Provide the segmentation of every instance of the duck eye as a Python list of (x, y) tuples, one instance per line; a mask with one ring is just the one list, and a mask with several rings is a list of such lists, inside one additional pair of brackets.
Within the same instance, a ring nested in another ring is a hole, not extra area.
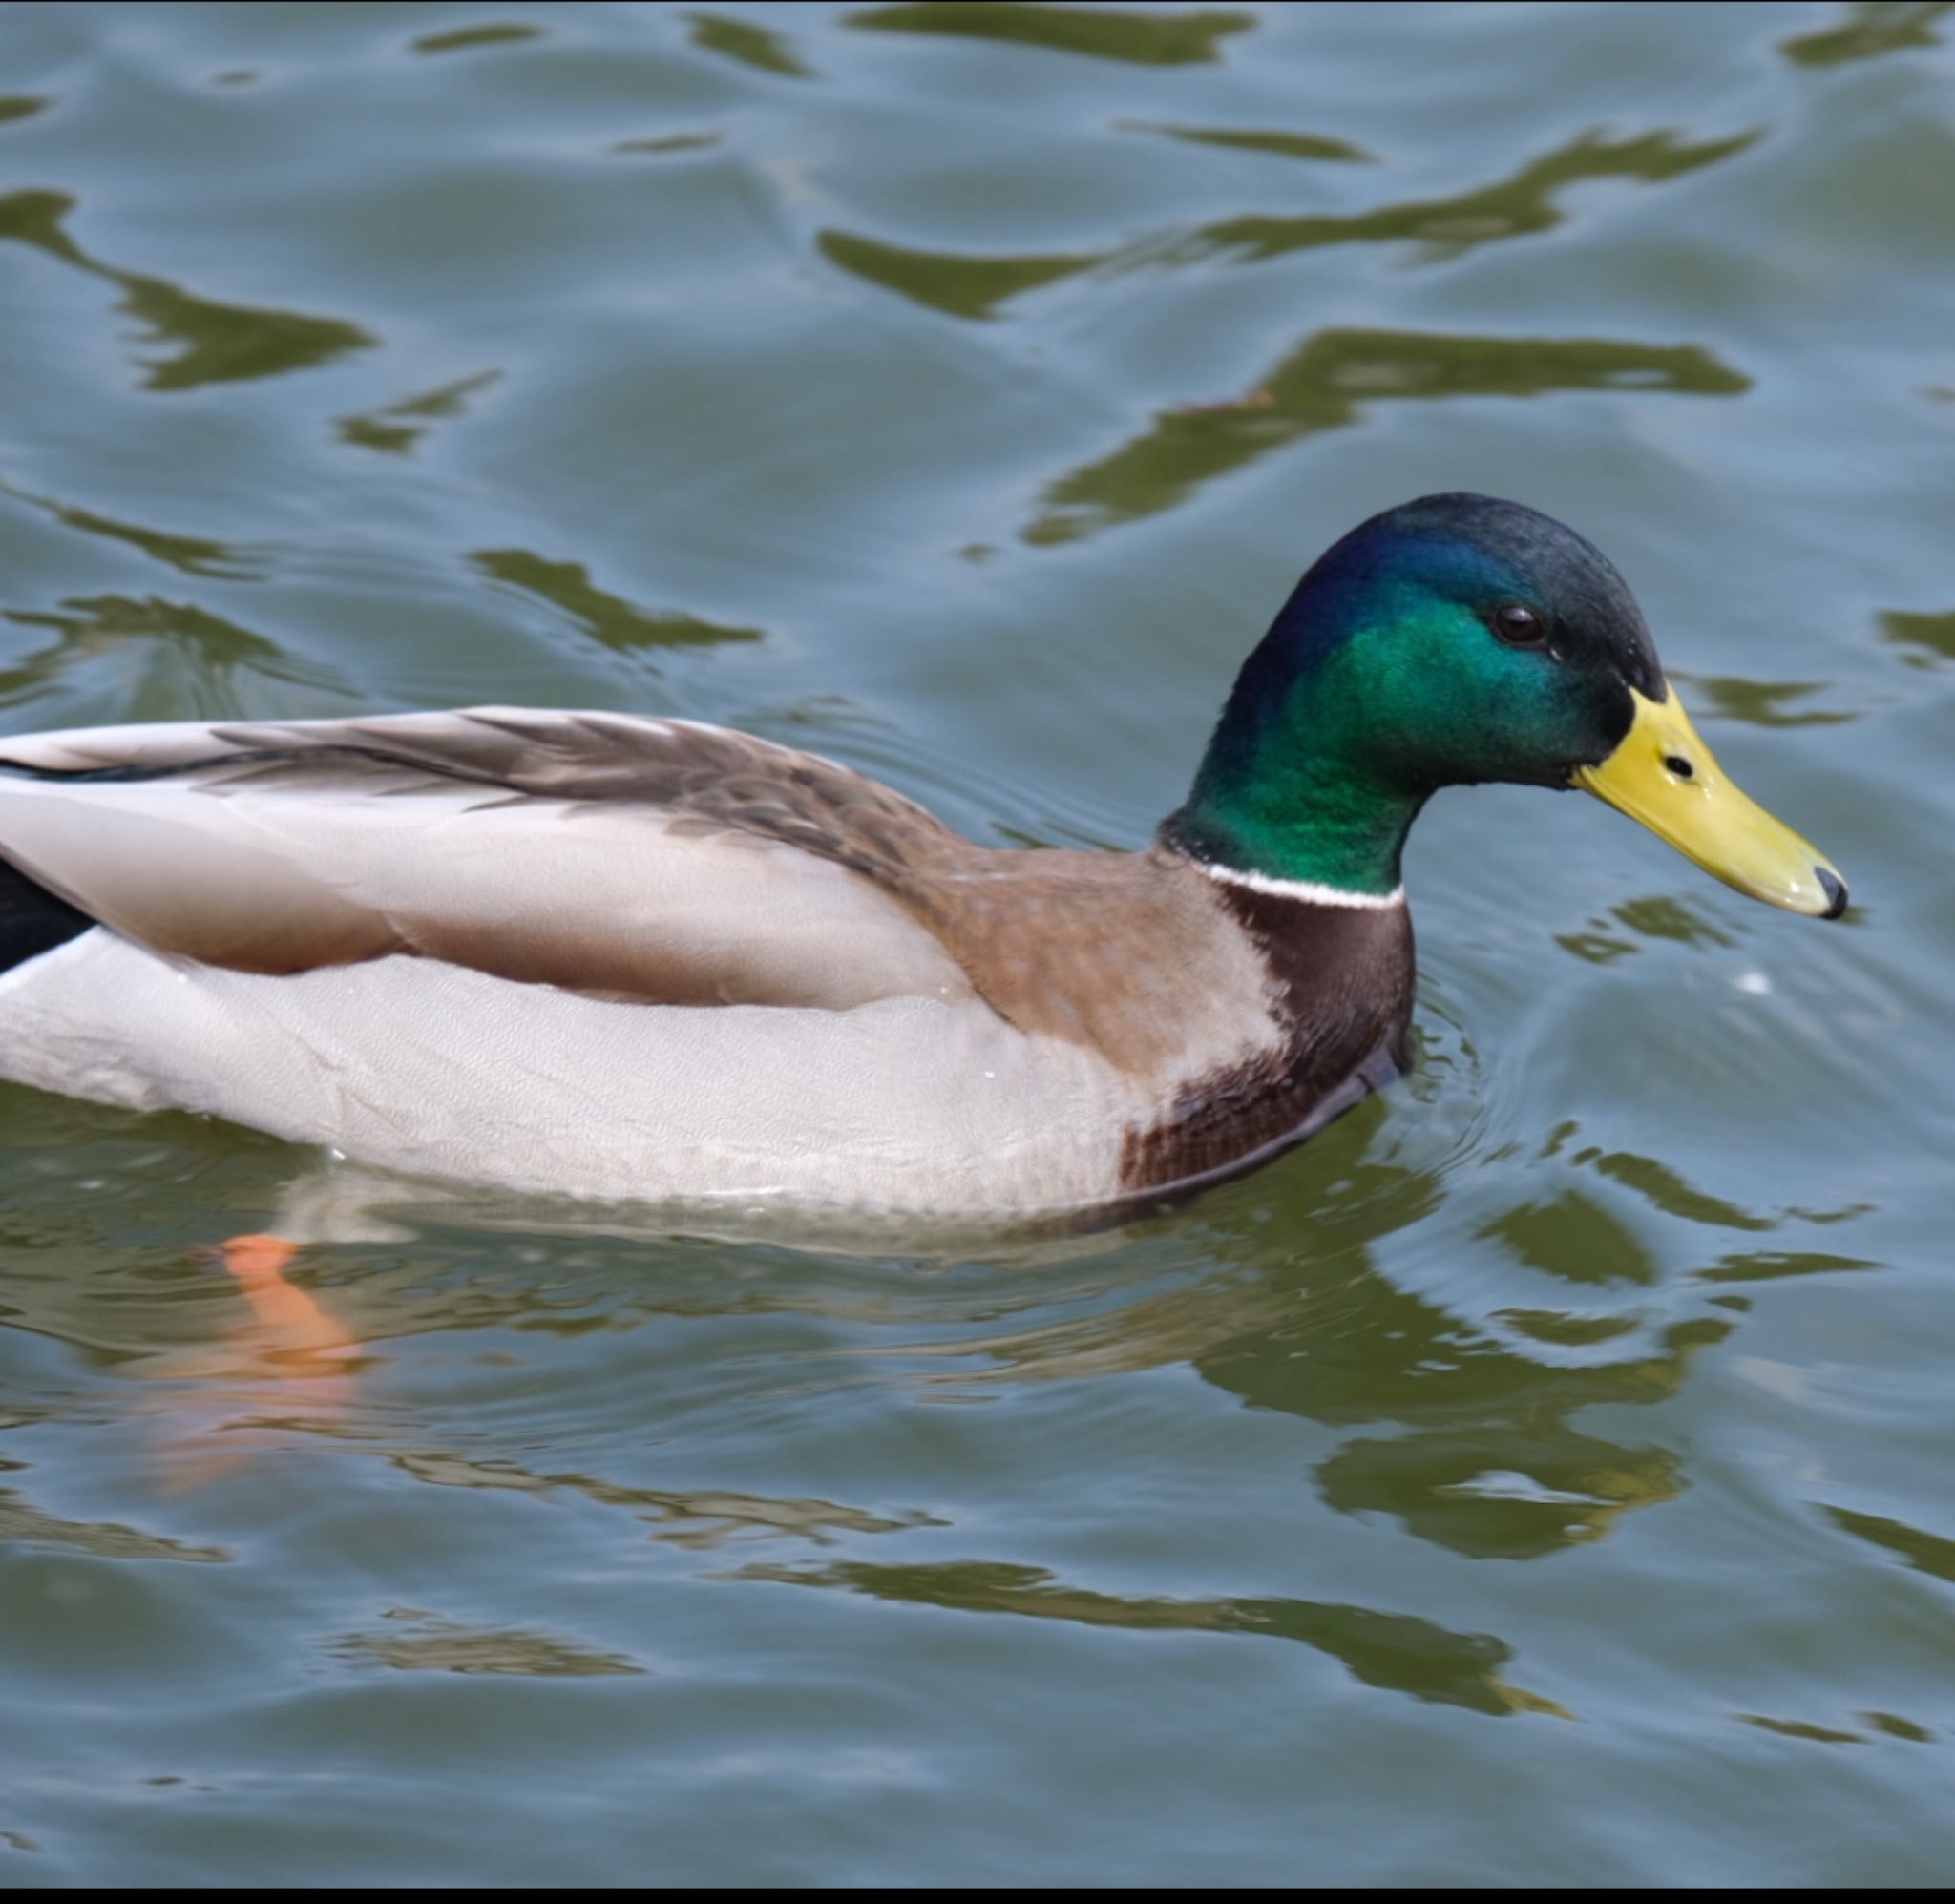
[(1488, 618), (1490, 628), (1499, 639), (1511, 646), (1528, 648), (1543, 646), (1547, 635), (1543, 617), (1533, 609), (1522, 603), (1508, 603), (1496, 608)]

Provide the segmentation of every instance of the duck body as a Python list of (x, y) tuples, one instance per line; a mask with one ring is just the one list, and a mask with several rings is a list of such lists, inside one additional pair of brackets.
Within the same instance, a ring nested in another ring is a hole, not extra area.
[(73, 912), (74, 933), (0, 975), (0, 1076), (131, 1108), (204, 1111), (391, 1169), (609, 1199), (785, 1201), (899, 1209), (1023, 1212), (1113, 1203), (1223, 1175), (1304, 1134), (1401, 1067), (1411, 1001), (1412, 948), (1403, 898), (1353, 904), (1230, 878), (1165, 844), (1135, 854), (979, 848), (887, 788), (834, 764), (725, 729), (617, 715), (483, 709), (355, 721), (97, 728), (9, 740), (0, 832), (14, 868)]
[(492, 708), (349, 720), (87, 728), (0, 742), (0, 1078), (134, 1108), (205, 1111), (398, 1172), (590, 1197), (988, 1216), (1125, 1208), (1253, 1165), (1347, 1109), (1404, 1067), (1415, 966), (1399, 853), (1423, 803), (1440, 787), (1500, 779), (1596, 791), (1740, 889), (1792, 910), (1838, 916), (1846, 889), (1829, 865), (1725, 782), (1671, 692), (1627, 584), (1592, 545), (1538, 512), (1482, 496), (1429, 496), (1361, 524), (1313, 565), (1241, 671), (1185, 802), (1142, 852), (997, 851), (961, 839), (910, 801), (842, 765), (723, 728), (626, 715)]

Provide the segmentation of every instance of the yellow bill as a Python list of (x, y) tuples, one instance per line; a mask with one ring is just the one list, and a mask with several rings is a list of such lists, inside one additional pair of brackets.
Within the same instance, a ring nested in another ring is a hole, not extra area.
[(1844, 911), (1848, 899), (1846, 885), (1827, 859), (1738, 790), (1724, 775), (1687, 717), (1673, 689), (1658, 703), (1630, 689), (1635, 713), (1631, 728), (1613, 753), (1597, 765), (1577, 769), (1572, 782), (1631, 817), (1724, 883), (1756, 899), (1796, 912), (1831, 918)]

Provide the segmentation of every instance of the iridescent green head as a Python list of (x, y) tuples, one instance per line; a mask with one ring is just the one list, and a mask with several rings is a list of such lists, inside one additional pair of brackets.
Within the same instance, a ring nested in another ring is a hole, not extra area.
[(1164, 825), (1170, 842), (1216, 868), (1378, 896), (1398, 888), (1402, 841), (1426, 798), (1444, 785), (1494, 781), (1587, 787), (1626, 809), (1739, 889), (1797, 910), (1837, 914), (1846, 892), (1832, 868), (1724, 783), (1667, 685), (1646, 623), (1625, 580), (1598, 549), (1562, 523), (1519, 504), (1466, 492), (1424, 497), (1367, 520), (1329, 550), (1304, 576), (1240, 673), (1185, 806)]

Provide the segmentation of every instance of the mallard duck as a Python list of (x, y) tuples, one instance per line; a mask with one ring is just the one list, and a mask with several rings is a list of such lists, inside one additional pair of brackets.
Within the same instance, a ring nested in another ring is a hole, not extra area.
[(1591, 543), (1529, 507), (1449, 493), (1398, 506), (1354, 529), (1309, 569), (1239, 674), (1186, 800), (1143, 851), (999, 850), (968, 843), (906, 798), (840, 764), (736, 732), (673, 719), (492, 707), (345, 720), (120, 726), (28, 735), (0, 745), (0, 1076), (130, 1108), (204, 1111), (394, 1171), (611, 1199), (780, 1201), (895, 1211), (1023, 1213), (1125, 1205), (1240, 1172), (1306, 1137), (1403, 1069), (1415, 970), (1400, 849), (1426, 799), (1445, 785), (1504, 780), (1599, 794), (1741, 891), (1794, 911), (1837, 918), (1848, 896), (1833, 866), (1727, 782), (1667, 682), (1629, 587)]

